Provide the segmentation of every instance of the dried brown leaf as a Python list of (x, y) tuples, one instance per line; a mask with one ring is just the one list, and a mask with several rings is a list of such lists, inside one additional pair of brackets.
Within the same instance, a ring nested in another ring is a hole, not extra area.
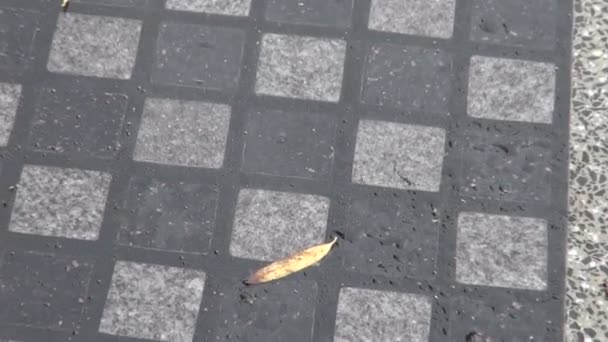
[(61, 7), (65, 10), (69, 4), (69, 0), (62, 0), (62, 2)]
[(318, 262), (328, 254), (337, 239), (337, 237), (330, 242), (323, 244), (317, 245), (296, 253), (286, 258), (272, 263), (258, 270), (250, 276), (246, 283), (249, 284), (255, 284), (268, 282), (279, 279), (308, 267)]

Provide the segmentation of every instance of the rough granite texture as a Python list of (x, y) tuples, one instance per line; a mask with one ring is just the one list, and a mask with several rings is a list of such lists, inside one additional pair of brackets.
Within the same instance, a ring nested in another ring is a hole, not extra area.
[(203, 12), (207, 13), (237, 16), (246, 16), (249, 11), (251, 0), (167, 0), (166, 5), (167, 9), (196, 12)]
[(450, 38), (452, 35), (454, 23), (455, 0), (372, 0), (371, 5), (369, 23), (369, 28), (373, 30), (383, 31), (441, 38)]
[(273, 34), (264, 34), (262, 41), (255, 90), (257, 94), (288, 97), (322, 101), (337, 102), (340, 98), (346, 46), (346, 42), (342, 40)]
[(109, 290), (99, 328), (100, 332), (108, 334), (155, 340), (183, 342), (192, 342), (206, 278), (206, 274), (200, 271), (157, 265), (120, 261), (115, 264), (111, 285)]
[(548, 241), (547, 222), (541, 219), (511, 216), (506, 216), (467, 212), (461, 212), (458, 218), (456, 269), (456, 280), (461, 283), (479, 285), (537, 290), (545, 290), (547, 283), (547, 249)]
[(21, 93), (21, 85), (17, 84), (4, 83), (0, 83), (0, 146), (6, 146), (7, 144), (13, 127)]
[(473, 117), (479, 118), (530, 122), (551, 124), (553, 118), (555, 83), (555, 68), (552, 64), (518, 60), (477, 56), (473, 56), (470, 63), (468, 99), (468, 114)]
[(322, 196), (251, 189), (243, 189), (239, 193), (230, 247), (230, 254), (237, 257), (270, 261), (282, 258), (316, 244), (324, 242), (329, 203), (328, 199)]
[(23, 169), (17, 189), (17, 193), (9, 227), (10, 231), (14, 232), (88, 240), (97, 240), (103, 217), (107, 195), (111, 178), (109, 174), (97, 171), (26, 165)]
[(430, 327), (431, 301), (423, 295), (353, 288), (346, 287), (340, 290), (337, 312), (336, 330), (334, 338), (334, 342), (362, 342), (373, 341), (382, 342), (405, 341), (426, 341), (429, 335)]
[[(412, 189), (439, 192), (444, 151), (445, 132), (442, 128), (420, 126), (368, 120), (360, 120), (353, 166), (352, 180), (357, 183), (404, 189)], [(425, 144), (419, 144), (422, 140)]]
[(130, 79), (135, 62), (141, 28), (141, 21), (122, 18), (114, 18), (80, 14), (66, 13), (68, 14), (60, 14), (55, 32), (47, 65), (48, 70), (52, 72), (111, 78)]
[(361, 101), (366, 104), (391, 107), (402, 110), (417, 110), (435, 113), (447, 113), (449, 96), (451, 91), (452, 63), (450, 55), (441, 50), (424, 48), (415, 46), (403, 46), (388, 44), (377, 44), (371, 47), (367, 57), (361, 95)]
[(134, 160), (166, 164), (196, 167), (217, 168), (221, 167), (223, 162), (230, 116), (230, 107), (226, 105), (193, 101), (153, 98), (148, 98), (145, 103), (142, 121), (138, 134), (134, 155)]
[(608, 36), (608, 22), (605, 17), (608, 12), (608, 4), (601, 0), (575, 0), (572, 112), (570, 131), (569, 234), (568, 238), (566, 311), (567, 317), (566, 331), (567, 342), (602, 342), (608, 339), (608, 319), (606, 283), (608, 276), (608, 232), (605, 214), (608, 210), (608, 115), (606, 111), (608, 107), (608, 90), (606, 86), (607, 78), (604, 71), (608, 69), (608, 54), (606, 50), (606, 40)]

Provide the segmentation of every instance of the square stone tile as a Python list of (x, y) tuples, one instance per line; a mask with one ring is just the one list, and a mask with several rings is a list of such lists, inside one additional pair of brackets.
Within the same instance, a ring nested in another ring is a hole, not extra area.
[(535, 290), (545, 290), (547, 283), (547, 255), (548, 241), (547, 222), (543, 219), (513, 216), (494, 215), (470, 212), (462, 212), (458, 218), (456, 269), (456, 280), (461, 283), (477, 285), (516, 288)]
[(386, 187), (405, 189), (411, 189), (436, 192), (440, 188), (444, 149), (445, 132), (442, 128), (368, 120), (361, 120), (358, 127), (352, 175), (352, 181), (356, 183)]
[(266, 11), (265, 15), (267, 20), (284, 23), (305, 24), (317, 26), (328, 26), (340, 28), (345, 28), (350, 27), (353, 5), (353, 0), (269, 0), (266, 6)]
[(78, 2), (85, 3), (89, 3), (99, 5), (117, 6), (124, 7), (144, 7), (148, 5), (148, 0), (70, 0), (76, 3)]
[(515, 46), (527, 46), (537, 48), (552, 48), (556, 39), (556, 23), (557, 1), (553, 0), (512, 0), (508, 1), (496, 0), (473, 0), (470, 38), (475, 41)]
[(452, 66), (451, 57), (443, 51), (411, 46), (406, 47), (387, 44), (377, 44), (371, 48), (366, 63), (361, 96), (361, 100), (364, 104), (386, 106), (406, 110), (417, 110), (438, 113), (447, 113), (451, 88)]
[(130, 79), (135, 62), (141, 29), (141, 21), (130, 19), (70, 13), (66, 13), (59, 16), (56, 30), (53, 39), (47, 67), (52, 72), (120, 79)]
[(474, 300), (466, 297), (459, 297), (452, 300), (450, 314), (450, 342), (470, 341), (474, 342), (513, 341), (549, 341), (546, 333), (550, 328), (548, 321), (547, 313), (552, 310), (543, 303), (539, 304), (535, 303), (522, 302), (512, 296), (493, 293), (491, 297), (486, 297), (485, 301)]
[(167, 9), (196, 12), (201, 12), (234, 16), (247, 16), (250, 8), (251, 0), (167, 0), (166, 5)]
[(329, 204), (329, 198), (315, 195), (290, 193), (251, 189), (244, 189), (239, 192), (230, 247), (230, 254), (237, 257), (270, 261), (282, 258), (306, 248), (324, 242)]
[(424, 0), (372, 0), (368, 25), (370, 29), (374, 30), (441, 38), (449, 38), (452, 36), (454, 23), (455, 0), (436, 0), (432, 1)]
[(405, 341), (427, 341), (430, 332), (431, 300), (423, 295), (354, 288), (342, 288), (339, 295), (334, 342), (360, 342), (373, 341), (382, 342)]
[(0, 69), (17, 70), (23, 70), (30, 66), (33, 59), (33, 51), (34, 41), (39, 25), (41, 14), (33, 11), (20, 10), (0, 7)]
[(3, 324), (16, 325), (70, 332), (77, 328), (82, 318), (82, 313), (93, 269), (91, 264), (76, 259), (71, 257), (22, 251), (18, 249), (4, 254), (0, 271), (0, 319)]
[(312, 100), (335, 102), (339, 100), (340, 96), (346, 48), (346, 44), (344, 40), (273, 34), (264, 34), (259, 60), (255, 90), (257, 94), (298, 98)]
[(40, 90), (36, 101), (35, 112), (29, 140), (33, 149), (37, 150), (73, 154), (81, 154), (104, 158), (113, 158), (117, 154), (128, 102), (127, 96), (122, 94), (88, 90), (75, 85), (75, 88), (44, 88)]
[(217, 320), (218, 324), (212, 336), (220, 336), (223, 341), (240, 342), (244, 341), (253, 342), (312, 342), (312, 338), (317, 291), (317, 283), (301, 278), (293, 280), (287, 279), (258, 286), (247, 286), (239, 283), (225, 290), (219, 301), (219, 316)]
[(229, 105), (192, 101), (152, 98), (148, 98), (145, 103), (142, 120), (139, 130), (134, 155), (135, 160), (156, 163), (195, 167), (220, 168), (223, 163), (230, 118), (230, 109)]
[(246, 172), (312, 179), (327, 179), (331, 173), (334, 155), (334, 142), (337, 123), (334, 116), (318, 113), (291, 112), (274, 110), (258, 111), (249, 113), (246, 128), (242, 169)]
[(555, 68), (553, 64), (528, 61), (478, 56), (472, 56), (469, 74), (468, 106), (468, 114), (473, 117), (488, 119), (519, 121), (551, 124), (554, 109), (555, 77)]
[(204, 253), (208, 252), (213, 232), (217, 205), (218, 189), (211, 186), (202, 184), (190, 184), (182, 182), (162, 182), (147, 178), (136, 177), (130, 181), (128, 198), (126, 208), (130, 215), (121, 225), (118, 237), (119, 244), (145, 248), (196, 253)]
[(537, 201), (546, 202), (550, 200), (555, 159), (552, 149), (553, 139), (549, 136), (533, 131), (525, 132), (517, 128), (494, 130), (471, 129), (465, 130), (463, 142), (464, 149), (461, 160), (463, 180), (461, 183), (460, 192), (469, 196), (501, 200), (522, 202)]
[(0, 146), (6, 146), (10, 137), (11, 132), (14, 125), (16, 115), (20, 99), (22, 86), (20, 84), (0, 83)]
[(151, 79), (154, 83), (212, 89), (230, 92), (235, 92), (238, 86), (245, 36), (244, 32), (238, 29), (211, 27), (196, 25), (167, 22), (161, 24), (159, 36), (157, 41), (155, 65), (151, 73)]
[(344, 257), (343, 262), (345, 269), (354, 272), (382, 275), (399, 278), (405, 276), (421, 279), (427, 279), (432, 277), (436, 262), (437, 246), (437, 239), (439, 227), (439, 211), (436, 203), (414, 196), (410, 196), (387, 194), (380, 193), (366, 196), (356, 196), (348, 201), (344, 229), (345, 239), (340, 244), (340, 252)]
[(158, 265), (119, 261), (115, 265), (109, 292), (105, 304), (100, 324), (99, 331), (107, 334), (165, 341), (192, 341), (207, 274), (201, 271)]
[(29, 165), (25, 165), (17, 188), (17, 192), (9, 227), (10, 231), (21, 233), (89, 240), (97, 240), (100, 230), (110, 182), (111, 175), (103, 172), (87, 170)]

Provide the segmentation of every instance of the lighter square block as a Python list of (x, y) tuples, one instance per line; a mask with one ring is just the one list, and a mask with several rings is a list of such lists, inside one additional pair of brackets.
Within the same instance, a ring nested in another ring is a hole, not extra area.
[(468, 102), (468, 114), (473, 117), (487, 119), (518, 121), (551, 124), (554, 109), (555, 79), (555, 68), (553, 64), (519, 60), (478, 56), (472, 56), (471, 61), (469, 75)]
[(362, 120), (359, 124), (353, 167), (352, 181), (356, 183), (393, 188), (408, 189), (436, 192), (440, 188), (444, 149), (445, 131), (441, 128), (368, 120)]
[(59, 15), (57, 27), (53, 39), (47, 67), (49, 71), (54, 72), (99, 77), (123, 79), (130, 79), (135, 62), (141, 29), (141, 21), (137, 20), (70, 13)]
[(257, 94), (298, 98), (303, 99), (333, 102), (337, 102), (340, 97), (346, 48), (346, 44), (343, 40), (273, 34), (265, 34), (262, 40), (262, 45), (259, 60), (255, 90)]
[(430, 333), (431, 305), (430, 299), (423, 295), (364, 289), (352, 288), (342, 288), (339, 295), (334, 342), (362, 342), (427, 341)]
[(61, 237), (86, 240), (94, 240), (98, 238), (101, 225), (111, 178), (110, 174), (97, 171), (27, 165), (23, 169), (18, 187), (9, 227), (10, 231), (21, 233)]
[(206, 274), (200, 271), (158, 265), (119, 261), (115, 266), (108, 295), (105, 304), (100, 324), (99, 331), (107, 334), (154, 340), (168, 341), (191, 342), (193, 339), (197, 318), (205, 284)]
[(135, 160), (155, 163), (195, 167), (218, 168), (222, 167), (227, 138), (230, 119), (230, 109), (229, 105), (192, 101), (152, 98), (145, 101), (142, 122), (138, 134), (134, 155)]
[(450, 38), (453, 32), (455, 9), (455, 0), (372, 0), (370, 12), (369, 24), (369, 28), (373, 30), (393, 32), (404, 34), (417, 35), (441, 38)]
[(18, 84), (0, 83), (0, 146), (6, 146), (8, 142), (14, 123), (19, 103), (22, 87)]
[(544, 290), (547, 285), (547, 257), (548, 241), (547, 222), (543, 219), (525, 217), (494, 215), (470, 212), (462, 212), (458, 218), (456, 270), (456, 278), (458, 282), (467, 284), (537, 290)]
[(247, 16), (249, 12), (251, 0), (167, 0), (166, 6), (168, 9), (185, 11), (198, 12), (236, 16)]
[(230, 254), (237, 257), (269, 261), (285, 257), (291, 254), (324, 241), (325, 235), (329, 204), (329, 199), (321, 196), (251, 189), (242, 189), (239, 194), (230, 248)]

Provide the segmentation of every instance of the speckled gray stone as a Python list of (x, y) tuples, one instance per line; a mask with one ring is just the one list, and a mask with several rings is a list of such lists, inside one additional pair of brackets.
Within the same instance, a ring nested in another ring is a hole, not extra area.
[[(38, 31), (41, 29), (39, 23), (41, 17), (41, 13), (29, 10), (15, 9), (0, 7), (0, 69), (4, 69), (12, 71), (23, 70), (28, 68), (34, 59), (33, 52), (33, 45)], [(3, 2), (1, 6), (10, 5), (9, 3)]]
[(217, 14), (237, 16), (247, 16), (249, 11), (251, 0), (167, 0), (166, 6), (168, 9), (177, 10), (197, 12), (203, 12)]
[(608, 3), (603, 0), (576, 0), (574, 8), (574, 28), (572, 80), (572, 106), (570, 122), (570, 152), (568, 242), (566, 281), (566, 307), (567, 321), (565, 327), (566, 342), (603, 342), (608, 340), (608, 300), (605, 284), (608, 278), (608, 232), (605, 213), (608, 213), (608, 122), (607, 118), (608, 98), (607, 76), (605, 71), (608, 67), (608, 53), (606, 49), (608, 38), (608, 22), (605, 17), (608, 12)]
[(456, 280), (461, 283), (478, 285), (515, 288), (535, 290), (544, 290), (547, 285), (547, 256), (548, 241), (547, 222), (543, 219), (525, 217), (494, 215), (470, 212), (462, 212), (458, 218), (456, 270)]
[(478, 56), (472, 56), (470, 66), (468, 96), (468, 114), (473, 117), (489, 119), (519, 121), (542, 123), (551, 123), (553, 115), (555, 84), (555, 69), (552, 64), (528, 61)]
[(21, 92), (21, 85), (17, 84), (0, 83), (0, 146), (6, 146), (8, 142), (11, 133), (19, 103)]
[(361, 120), (359, 124), (353, 167), (352, 180), (356, 183), (395, 188), (429, 191), (439, 191), (441, 180), (441, 175), (444, 152), (445, 131), (441, 128), (368, 120)]
[(145, 103), (142, 121), (138, 134), (134, 155), (134, 159), (139, 161), (195, 167), (220, 168), (223, 162), (230, 116), (230, 109), (229, 105), (202, 102), (154, 98), (148, 98)]
[(230, 254), (237, 257), (269, 261), (281, 258), (324, 241), (329, 205), (329, 200), (323, 196), (252, 189), (242, 189), (239, 194), (230, 248)]
[(76, 239), (93, 240), (97, 239), (102, 221), (109, 186), (111, 178), (110, 174), (96, 171), (40, 166), (26, 165), (23, 169), (18, 187), (9, 227), (10, 231), (29, 234), (64, 237)]
[(431, 307), (431, 300), (423, 295), (354, 288), (342, 288), (339, 295), (334, 342), (365, 342), (428, 341), (430, 329)]
[(68, 13), (59, 15), (57, 27), (55, 32), (47, 65), (48, 70), (52, 72), (111, 78), (126, 79), (130, 78), (135, 61), (141, 29), (141, 21), (122, 18), (114, 18), (80, 14)]
[(335, 102), (339, 101), (342, 82), (346, 44), (343, 40), (272, 34), (264, 34), (259, 60), (255, 90), (257, 94), (290, 97), (313, 100)]
[(71, 0), (72, 2), (93, 3), (97, 5), (119, 6), (124, 7), (142, 7), (148, 5), (148, 0)]
[(118, 261), (115, 266), (111, 284), (99, 328), (99, 332), (115, 335), (166, 341), (191, 342), (193, 338), (197, 318), (205, 284), (206, 274), (200, 271), (157, 265)]
[(374, 45), (370, 48), (366, 62), (361, 94), (361, 100), (364, 104), (391, 107), (401, 110), (414, 110), (442, 114), (449, 113), (448, 103), (451, 91), (451, 81), (453, 74), (451, 56), (443, 50), (424, 48), (416, 46), (402, 46), (382, 43)]
[(266, 4), (266, 20), (287, 23), (305, 24), (319, 26), (327, 26), (343, 28), (349, 27), (353, 8), (353, 0), (269, 0)]
[(371, 5), (369, 21), (369, 28), (373, 30), (394, 32), (398, 33), (443, 38), (450, 38), (453, 32), (454, 20), (455, 0), (372, 0)]

